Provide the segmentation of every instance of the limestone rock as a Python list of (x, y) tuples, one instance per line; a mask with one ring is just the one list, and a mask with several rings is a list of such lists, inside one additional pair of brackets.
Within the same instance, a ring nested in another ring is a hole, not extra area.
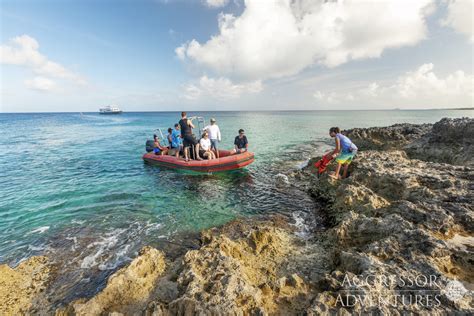
[(273, 313), (286, 311), (292, 313), (303, 310), (305, 305), (309, 305), (309, 287), (301, 277), (296, 274), (287, 275), (278, 268), (292, 250), (291, 235), (280, 229), (267, 227), (249, 231), (248, 237), (234, 240), (222, 235), (208, 237), (208, 243), (198, 250), (188, 252), (184, 258), (183, 269), (179, 276), (177, 281), (182, 294), (179, 298), (168, 305), (170, 314), (236, 315)]
[(165, 269), (165, 262), (163, 253), (151, 247), (144, 247), (140, 252), (139, 256), (136, 258), (127, 266), (118, 271), (108, 280), (107, 285), (102, 291), (91, 299), (85, 302), (81, 300), (72, 303), (69, 309), (74, 315), (101, 315), (104, 313), (113, 313), (130, 314), (143, 310), (149, 300), (149, 296), (155, 286), (157, 279), (161, 276)]
[(347, 136), (358, 146), (359, 150), (381, 150), (400, 149), (405, 145), (421, 137), (426, 134), (431, 130), (432, 126), (431, 124), (421, 124), (423, 125), (410, 124), (404, 123), (406, 124), (397, 124), (387, 127), (356, 128), (343, 131), (343, 133)]
[(466, 118), (461, 118), (455, 119), (445, 118), (434, 124), (431, 131), (423, 137), (409, 144), (404, 147), (410, 157), (428, 161), (448, 163), (458, 165), (467, 165), (473, 167), (474, 163), (473, 154), (474, 156), (474, 119)]
[(10, 315), (27, 314), (32, 306), (34, 298), (45, 289), (49, 276), (50, 270), (47, 257), (38, 256), (32, 257), (27, 260), (20, 263), (16, 268), (12, 268), (5, 264), (0, 265), (0, 315)]
[(284, 174), (280, 173), (275, 176), (275, 178), (276, 186), (279, 188), (285, 187), (289, 185), (290, 184), (288, 176), (287, 176)]
[[(309, 311), (313, 313), (325, 312), (341, 314), (346, 313), (378, 313), (397, 314), (401, 312), (421, 312), (435, 314), (472, 311), (474, 307), (472, 292), (474, 281), (473, 241), (474, 197), (472, 193), (474, 174), (473, 168), (433, 162), (428, 159), (419, 160), (410, 158), (413, 153), (395, 149), (411, 143), (403, 133), (392, 136), (388, 143), (371, 144), (372, 148), (391, 148), (390, 151), (369, 150), (360, 152), (355, 160), (350, 178), (340, 181), (334, 181), (324, 176), (313, 180), (311, 191), (321, 202), (333, 226), (328, 232), (334, 246), (333, 258), (335, 273), (328, 275), (322, 283), (327, 285), (325, 295), (318, 295)], [(413, 293), (437, 293), (441, 302), (439, 306), (423, 306), (412, 304), (405, 306), (366, 306), (359, 304), (344, 306), (336, 299), (342, 294), (369, 296), (374, 294), (392, 297), (399, 295), (398, 288), (379, 284), (372, 287), (364, 286), (341, 287), (341, 275), (352, 275), (363, 277), (370, 275), (393, 275), (405, 278), (414, 278), (418, 275), (433, 276), (438, 280), (437, 286), (413, 289)], [(469, 145), (471, 119), (446, 120), (435, 124), (432, 135), (418, 133), (413, 142), (418, 142), (417, 153), (430, 153), (430, 146), (436, 144), (446, 152), (460, 144)], [(471, 287), (458, 301), (452, 302), (442, 293), (456, 279)], [(370, 131), (357, 131), (359, 136), (377, 138), (373, 135), (391, 134), (394, 129), (390, 126), (385, 133), (381, 127)], [(473, 158), (460, 155), (460, 161), (469, 165)], [(466, 133), (458, 133), (459, 128)]]

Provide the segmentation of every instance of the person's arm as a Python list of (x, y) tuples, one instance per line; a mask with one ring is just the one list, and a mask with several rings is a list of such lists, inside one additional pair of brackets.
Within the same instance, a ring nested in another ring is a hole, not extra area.
[(248, 140), (246, 136), (245, 137), (245, 148), (247, 151), (248, 147)]
[(234, 140), (234, 149), (236, 150), (240, 149), (238, 147), (237, 140), (238, 142), (237, 136)]
[(217, 138), (220, 143), (221, 140), (221, 136), (220, 129), (217, 125)]
[(191, 128), (195, 128), (195, 127), (190, 119), (187, 120), (188, 126), (190, 126)]
[(339, 154), (340, 150), (340, 142), (339, 138), (336, 137), (335, 140), (336, 144), (336, 148), (334, 150), (332, 154), (333, 158), (334, 158)]
[(161, 142), (157, 141), (155, 142), (155, 146), (161, 150), (165, 149), (164, 148), (160, 143)]

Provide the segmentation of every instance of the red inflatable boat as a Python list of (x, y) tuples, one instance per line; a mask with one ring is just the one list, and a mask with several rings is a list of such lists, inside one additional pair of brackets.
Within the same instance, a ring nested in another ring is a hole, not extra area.
[(219, 150), (220, 159), (204, 160), (191, 160), (187, 162), (182, 158), (178, 159), (174, 156), (164, 155), (157, 155), (153, 153), (147, 153), (143, 155), (143, 160), (148, 163), (170, 168), (200, 172), (213, 172), (233, 170), (245, 167), (254, 161), (254, 154), (250, 152), (246, 152), (239, 154), (230, 155), (230, 151), (223, 150)]

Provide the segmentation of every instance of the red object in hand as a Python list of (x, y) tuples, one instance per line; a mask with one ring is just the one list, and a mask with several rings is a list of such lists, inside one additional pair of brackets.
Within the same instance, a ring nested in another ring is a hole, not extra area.
[(326, 169), (330, 162), (334, 159), (332, 155), (332, 153), (327, 153), (329, 154), (324, 155), (319, 161), (314, 164), (315, 167), (318, 168), (318, 173), (321, 174), (326, 171)]

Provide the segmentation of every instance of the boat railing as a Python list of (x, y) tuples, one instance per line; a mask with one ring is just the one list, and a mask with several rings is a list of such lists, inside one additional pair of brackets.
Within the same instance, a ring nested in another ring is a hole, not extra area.
[[(170, 146), (168, 139), (165, 137), (164, 136), (163, 131), (162, 133), (162, 128), (158, 128), (154, 131), (158, 131), (159, 135), (161, 138), (161, 144), (165, 146)], [(167, 130), (166, 128), (165, 131)]]
[(196, 138), (199, 139), (200, 139), (204, 129), (205, 125), (205, 118), (203, 117), (195, 116), (197, 117), (193, 117), (197, 120), (197, 126), (199, 133)]

